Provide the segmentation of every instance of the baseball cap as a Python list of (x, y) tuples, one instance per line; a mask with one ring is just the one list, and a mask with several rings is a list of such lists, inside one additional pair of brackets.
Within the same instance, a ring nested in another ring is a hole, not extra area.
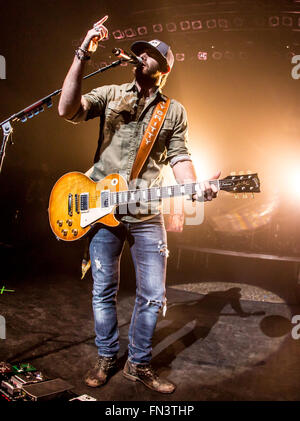
[(137, 41), (132, 44), (130, 48), (133, 53), (137, 55), (141, 54), (146, 48), (150, 48), (156, 56), (156, 58), (159, 63), (161, 67), (162, 72), (166, 73), (170, 72), (174, 63), (174, 56), (169, 45), (162, 41), (156, 39), (149, 41)]

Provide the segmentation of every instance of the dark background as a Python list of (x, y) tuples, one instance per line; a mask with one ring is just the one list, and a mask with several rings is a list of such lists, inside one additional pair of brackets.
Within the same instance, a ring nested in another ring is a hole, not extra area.
[[(183, 233), (169, 233), (169, 246), (172, 252), (169, 262), (169, 271), (176, 267), (176, 245), (180, 242), (207, 247), (285, 255), (300, 256), (300, 169), (299, 160), (300, 144), (299, 95), (300, 81), (292, 78), (291, 56), (300, 53), (300, 3), (296, 1), (184, 1), (79, 1), (31, 1), (3, 3), (0, 16), (1, 44), (0, 54), (6, 58), (6, 80), (0, 80), (1, 103), (0, 114), (1, 121), (62, 86), (64, 78), (73, 59), (74, 51), (89, 28), (104, 15), (108, 14), (109, 40), (102, 43), (86, 68), (88, 73), (114, 60), (110, 52), (116, 45), (126, 49), (137, 39), (161, 39), (170, 44), (177, 58), (164, 92), (182, 103), (188, 112), (190, 135), (190, 146), (199, 178), (209, 178), (220, 168), (224, 177), (232, 171), (249, 170), (259, 173), (263, 191), (253, 199), (235, 200), (227, 193), (221, 192), (218, 199), (205, 205), (205, 222), (197, 226), (185, 226)], [(14, 122), (13, 145), (8, 145), (2, 173), (0, 177), (1, 201), (1, 281), (34, 273), (42, 264), (43, 270), (79, 272), (83, 246), (81, 241), (66, 245), (55, 240), (48, 223), (47, 208), (50, 191), (57, 178), (69, 171), (85, 171), (91, 166), (97, 142), (98, 120), (75, 126), (58, 117), (56, 97), (51, 108), (24, 123)], [(132, 67), (122, 66), (83, 82), (83, 91), (87, 92), (94, 87), (112, 83), (122, 83), (132, 79)], [(241, 280), (246, 276), (241, 266), (236, 268), (235, 276)], [(207, 53), (207, 60), (197, 60), (198, 51)], [(173, 182), (170, 171), (166, 170), (166, 182)], [(153, 32), (153, 25), (161, 25), (162, 32)], [(132, 268), (123, 259), (125, 268), (130, 272)], [(138, 31), (146, 31), (140, 27), (147, 27), (147, 33), (139, 35)]]

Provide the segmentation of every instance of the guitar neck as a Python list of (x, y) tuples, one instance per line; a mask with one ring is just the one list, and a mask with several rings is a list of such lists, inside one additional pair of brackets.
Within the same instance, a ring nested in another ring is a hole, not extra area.
[[(110, 205), (117, 205), (133, 203), (145, 202), (158, 201), (162, 199), (181, 196), (190, 195), (194, 194), (198, 189), (202, 189), (199, 182), (195, 182), (191, 183), (179, 184), (169, 186), (155, 187), (150, 188), (146, 189), (128, 190), (110, 193)], [(222, 184), (225, 180), (209, 180), (210, 185), (214, 184), (218, 190), (222, 189)], [(229, 182), (226, 179), (227, 184)]]

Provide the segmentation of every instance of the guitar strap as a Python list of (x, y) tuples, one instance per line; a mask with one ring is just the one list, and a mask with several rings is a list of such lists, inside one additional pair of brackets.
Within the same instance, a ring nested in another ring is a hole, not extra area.
[(139, 174), (149, 155), (165, 119), (170, 104), (170, 100), (168, 97), (166, 101), (160, 101), (155, 108), (150, 121), (146, 129), (140, 145), (131, 171), (130, 180), (137, 179)]

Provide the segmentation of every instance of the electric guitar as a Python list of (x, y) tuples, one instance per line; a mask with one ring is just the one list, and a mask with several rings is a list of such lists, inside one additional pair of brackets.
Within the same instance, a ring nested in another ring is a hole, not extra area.
[[(118, 206), (156, 201), (166, 198), (195, 194), (200, 187), (198, 182), (143, 189), (129, 190), (126, 180), (119, 174), (111, 174), (96, 183), (81, 172), (71, 172), (62, 176), (56, 183), (51, 191), (48, 210), (50, 226), (57, 239), (68, 241), (74, 241), (84, 236), (96, 222), (112, 227), (119, 225), (120, 221), (116, 219), (114, 212)], [(230, 175), (223, 179), (212, 180), (208, 182), (215, 185), (220, 190), (237, 193), (260, 193), (260, 181), (257, 174), (245, 174), (243, 175)]]

